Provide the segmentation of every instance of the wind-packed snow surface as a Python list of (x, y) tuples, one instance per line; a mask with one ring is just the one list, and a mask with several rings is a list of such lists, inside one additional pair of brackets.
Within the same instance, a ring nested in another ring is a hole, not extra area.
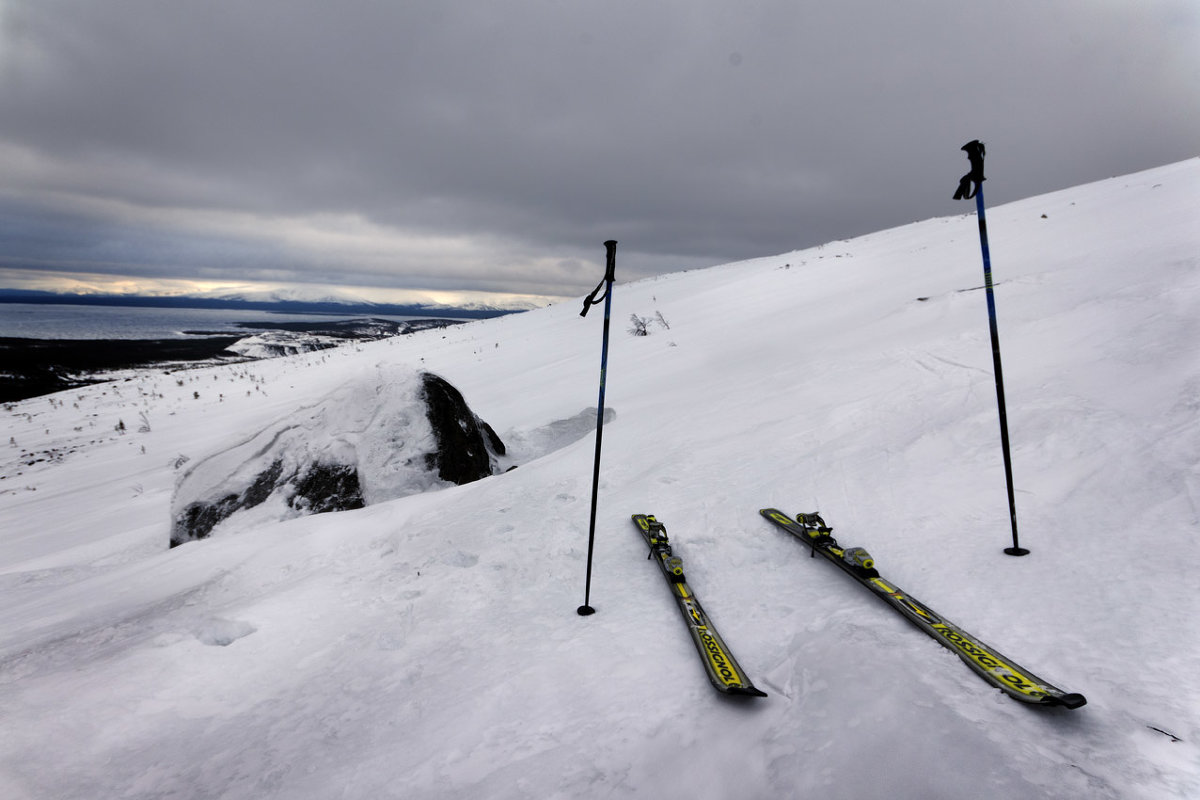
[[(7, 798), (1192, 798), (1200, 796), (1200, 523), (1200, 159), (989, 209), (989, 230), (1013, 453), (1023, 559), (1001, 552), (1011, 542), (975, 215), (933, 220), (779, 256), (615, 286), (591, 605), (595, 616), (576, 615), (584, 593), (601, 323), (572, 304), (348, 348), (169, 375), (160, 372), (19, 403), (4, 409), (0, 498), (0, 796)], [(291, 521), (252, 520), (239, 530), (167, 550), (172, 492), (183, 463), (297, 413), (342, 384), (394, 368), (429, 369), (452, 382), (507, 443), (516, 470), (471, 484)], [(756, 513), (762, 507), (821, 512), (843, 544), (867, 547), (885, 577), (1060, 688), (1087, 695), (1078, 711), (1024, 706), (986, 685), (957, 658)], [(765, 699), (724, 698), (711, 690), (668, 590), (628, 517), (650, 512), (665, 522), (693, 589)], [(625, 332), (632, 314), (651, 319), (645, 338)]]

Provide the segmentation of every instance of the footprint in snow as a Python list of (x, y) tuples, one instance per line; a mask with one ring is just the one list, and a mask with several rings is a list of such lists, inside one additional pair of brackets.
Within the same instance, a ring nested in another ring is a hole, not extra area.
[(447, 565), (465, 568), (471, 567), (477, 564), (479, 559), (477, 555), (472, 554), (461, 551), (457, 551), (445, 555), (440, 559)]
[(195, 637), (205, 645), (226, 647), (237, 640), (256, 632), (256, 628), (249, 623), (243, 621), (214, 618), (203, 622), (194, 632)]

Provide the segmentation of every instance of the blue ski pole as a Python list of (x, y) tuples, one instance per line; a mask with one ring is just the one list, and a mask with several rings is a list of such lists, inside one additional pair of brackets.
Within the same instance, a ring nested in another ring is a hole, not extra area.
[(1013, 545), (1004, 549), (1008, 555), (1023, 556), (1031, 551), (1019, 546), (1017, 521), (1003, 378), (986, 223), (982, 183), (985, 179), (983, 168), (985, 153), (984, 144), (978, 140), (973, 140), (960, 148), (967, 153), (971, 170), (961, 178), (954, 200), (975, 197), (983, 263), (987, 304), (997, 397), (1002, 449), (1010, 516)]
[(604, 313), (595, 452), (585, 587), (585, 602), (576, 610), (580, 616), (594, 615), (595, 610), (590, 604), (590, 591), (595, 533), (605, 401), (605, 393), (612, 287), (614, 281), (616, 241), (610, 240), (605, 242), (607, 264), (605, 277), (585, 300), (581, 316), (585, 316), (590, 307), (601, 302), (596, 296), (603, 288)]

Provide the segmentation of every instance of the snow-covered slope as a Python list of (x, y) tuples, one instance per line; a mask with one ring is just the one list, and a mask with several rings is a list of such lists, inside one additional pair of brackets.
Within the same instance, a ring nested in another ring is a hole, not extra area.
[[(1200, 159), (989, 209), (989, 229), (1025, 559), (1003, 555), (1009, 531), (975, 217), (934, 219), (819, 248), (616, 286), (592, 599), (597, 615), (577, 616), (583, 598), (601, 321), (572, 304), (364, 345), (170, 376), (157, 374), (24, 402), (4, 409), (0, 490), (0, 797), (448, 798), (1183, 798), (1200, 796), (1200, 698), (1197, 578), (1200, 488)], [(475, 483), (343, 512), (268, 524), (166, 550), (177, 466), (213, 445), (262, 428), (382, 364), (428, 369), (449, 379), (508, 444), (519, 469)], [(843, 543), (868, 547), (886, 577), (1049, 680), (1090, 700), (1078, 711), (1026, 707), (989, 688), (955, 658), (757, 515), (761, 506), (821, 511)], [(693, 587), (765, 699), (743, 702), (715, 695), (705, 679), (677, 612), (628, 515), (652, 512), (666, 523)], [(625, 333), (630, 314), (655, 319), (646, 338)]]

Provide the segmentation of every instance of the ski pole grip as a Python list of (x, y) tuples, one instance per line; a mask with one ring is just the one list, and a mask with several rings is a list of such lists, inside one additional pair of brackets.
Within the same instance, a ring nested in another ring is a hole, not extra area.
[[(615, 266), (615, 252), (617, 241), (610, 240), (605, 242), (607, 262), (605, 276), (593, 291), (584, 299), (583, 306), (580, 316), (586, 316), (587, 312), (592, 305), (597, 304), (607, 296), (607, 290), (614, 280)], [(605, 290), (605, 294), (601, 294), (601, 290)]]
[(965, 151), (967, 155), (971, 169), (969, 174), (974, 181), (979, 182), (985, 181), (984, 171), (985, 146), (980, 140), (972, 140), (959, 149)]
[(980, 140), (972, 140), (959, 149), (966, 152), (971, 168), (960, 180), (959, 186), (954, 196), (955, 200), (974, 198), (981, 188), (981, 184), (985, 179), (983, 172), (984, 168), (985, 146)]

